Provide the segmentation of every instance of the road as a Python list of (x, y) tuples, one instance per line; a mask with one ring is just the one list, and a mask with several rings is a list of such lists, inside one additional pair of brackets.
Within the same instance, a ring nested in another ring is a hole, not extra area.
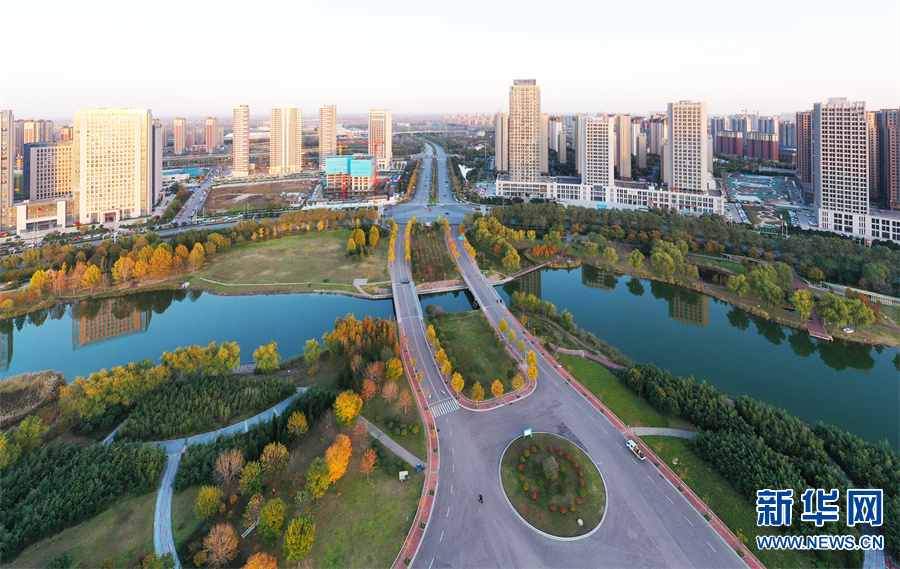
[(217, 174), (221, 172), (221, 167), (215, 165), (209, 172), (201, 184), (193, 191), (191, 196), (184, 205), (181, 210), (172, 221), (173, 224), (178, 225), (185, 223), (191, 224), (196, 222), (198, 213), (202, 212), (203, 206), (211, 190), (214, 179)]
[[(441, 457), (436, 496), (428, 526), (412, 565), (417, 568), (464, 567), (568, 567), (585, 563), (605, 567), (746, 567), (736, 554), (649, 461), (640, 462), (625, 448), (625, 439), (607, 418), (584, 400), (543, 357), (538, 358), (538, 388), (529, 397), (500, 408), (478, 412), (460, 408), (450, 396), (428, 350), (421, 308), (414, 287), (400, 283), (410, 278), (400, 238), (397, 243), (393, 288), (396, 313), (424, 376), (421, 386), (436, 417)], [(560, 542), (535, 533), (510, 509), (500, 485), (498, 467), (504, 448), (526, 428), (563, 435), (583, 448), (598, 465), (607, 487), (607, 510), (599, 530), (581, 541)], [(491, 320), (515, 324), (494, 290), (467, 255), (460, 256), (460, 268), (473, 293)], [(423, 178), (430, 182), (430, 173), (423, 170)]]

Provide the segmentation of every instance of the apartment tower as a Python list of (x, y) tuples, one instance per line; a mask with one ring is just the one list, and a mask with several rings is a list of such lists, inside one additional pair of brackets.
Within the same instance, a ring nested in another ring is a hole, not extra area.
[(582, 183), (587, 185), (609, 187), (614, 185), (614, 167), (616, 148), (616, 139), (614, 131), (614, 118), (605, 116), (586, 116), (583, 124), (585, 129), (584, 170), (582, 177)]
[(176, 117), (174, 120), (174, 140), (173, 138), (174, 153), (178, 155), (183, 154), (186, 140), (186, 119)]
[(851, 102), (844, 98), (832, 98), (826, 103), (816, 103), (813, 110), (812, 159), (814, 197), (821, 229), (857, 235), (867, 235), (866, 218), (869, 212), (869, 186), (867, 129), (865, 101)]
[(233, 158), (233, 177), (245, 177), (249, 176), (249, 105), (240, 105), (234, 107), (233, 138), (233, 146), (232, 150)]
[(807, 184), (812, 184), (813, 180), (812, 159), (812, 111), (796, 112), (797, 142), (797, 173), (802, 183)]
[(0, 231), (7, 231), (15, 225), (12, 206), (14, 197), (14, 171), (16, 158), (15, 153), (15, 136), (16, 126), (12, 110), (0, 110)]
[(632, 140), (632, 121), (630, 115), (622, 115), (620, 114), (615, 116), (617, 133), (616, 140), (616, 166), (618, 170), (618, 178), (624, 180), (631, 180), (631, 158), (633, 145)]
[(670, 190), (698, 194), (706, 193), (707, 183), (708, 144), (706, 103), (702, 102), (681, 101), (668, 104), (667, 155), (666, 167), (668, 171), (668, 182)]
[(534, 79), (516, 79), (509, 92), (509, 173), (511, 182), (539, 182), (541, 177), (542, 141), (540, 89)]
[(900, 210), (900, 109), (883, 109), (878, 112), (878, 127), (879, 175), (881, 192), (885, 194), (890, 208), (896, 210)]
[(371, 109), (369, 113), (368, 154), (376, 156), (376, 165), (379, 170), (386, 170), (390, 169), (392, 161), (392, 119), (391, 110), (386, 108), (380, 109)]
[(300, 107), (294, 106), (271, 107), (270, 114), (269, 159), (270, 166), (269, 174), (277, 174), (297, 172), (302, 171), (302, 112)]
[(494, 116), (495, 136), (495, 174), (507, 173), (509, 169), (508, 142), (509, 114), (499, 109)]
[(157, 178), (154, 173), (156, 161), (155, 133), (150, 109), (94, 109), (76, 111), (74, 118), (74, 140), (72, 149), (74, 210), (75, 218), (82, 223), (105, 223), (149, 215), (152, 205), (153, 197), (161, 192), (161, 177)]
[(337, 114), (336, 105), (324, 105), (319, 108), (319, 150), (318, 154), (319, 158), (319, 170), (325, 170), (326, 157), (338, 154), (337, 141)]
[(541, 116), (541, 172), (543, 176), (549, 174), (549, 115), (543, 114)]
[(208, 154), (212, 154), (218, 145), (218, 129), (217, 118), (213, 117), (207, 117), (205, 123), (205, 148)]

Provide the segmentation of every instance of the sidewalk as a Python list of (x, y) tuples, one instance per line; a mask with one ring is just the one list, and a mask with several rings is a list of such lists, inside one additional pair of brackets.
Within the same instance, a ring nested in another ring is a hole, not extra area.
[(426, 461), (415, 456), (370, 422), (360, 415), (357, 420), (361, 422), (366, 426), (368, 433), (378, 440), (386, 447), (399, 457), (409, 464), (414, 467), (420, 464), (425, 464)]

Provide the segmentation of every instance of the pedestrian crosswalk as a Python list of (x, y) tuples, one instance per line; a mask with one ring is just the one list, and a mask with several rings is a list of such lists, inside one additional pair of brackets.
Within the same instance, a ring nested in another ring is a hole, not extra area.
[(451, 398), (429, 407), (435, 418), (436, 418), (454, 411), (460, 408), (460, 406), (455, 399)]

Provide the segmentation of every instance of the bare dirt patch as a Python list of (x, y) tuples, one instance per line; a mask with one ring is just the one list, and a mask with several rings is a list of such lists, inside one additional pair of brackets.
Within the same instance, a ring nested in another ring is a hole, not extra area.
[(213, 188), (204, 206), (204, 210), (208, 212), (227, 212), (233, 210), (239, 210), (245, 207), (256, 208), (264, 208), (272, 201), (279, 197), (284, 193), (309, 193), (314, 186), (315, 181), (306, 179), (265, 182), (241, 185), (231, 185)]

